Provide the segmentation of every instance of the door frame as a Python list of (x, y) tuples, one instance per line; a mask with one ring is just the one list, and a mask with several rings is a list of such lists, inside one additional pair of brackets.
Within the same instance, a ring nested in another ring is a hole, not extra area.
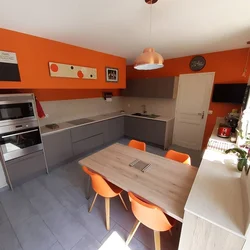
[[(209, 108), (211, 101), (212, 94), (214, 82), (215, 76), (215, 72), (204, 72), (202, 73), (196, 73), (180, 74), (179, 76), (178, 87), (178, 91), (180, 87), (180, 80), (181, 76), (194, 75), (211, 75), (212, 77), (212, 81), (210, 82), (210, 86), (211, 92), (209, 102), (205, 110), (204, 115), (204, 122), (205, 120), (203, 127), (203, 131), (204, 131), (202, 136), (200, 144), (200, 148), (196, 150), (201, 150), (204, 138), (205, 129), (207, 124), (207, 120)], [(176, 100), (175, 117), (177, 117), (177, 109), (178, 103), (180, 100), (178, 102), (178, 92), (177, 95)], [(173, 138), (173, 145), (175, 141), (175, 137), (174, 133), (175, 129), (175, 125), (174, 123)], [(175, 122), (176, 124), (176, 120), (175, 118)]]

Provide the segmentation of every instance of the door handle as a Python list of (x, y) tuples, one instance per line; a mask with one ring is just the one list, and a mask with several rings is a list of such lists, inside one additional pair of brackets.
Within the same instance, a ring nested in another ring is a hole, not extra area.
[(200, 115), (203, 120), (204, 118), (204, 110), (202, 113), (198, 113), (199, 117)]

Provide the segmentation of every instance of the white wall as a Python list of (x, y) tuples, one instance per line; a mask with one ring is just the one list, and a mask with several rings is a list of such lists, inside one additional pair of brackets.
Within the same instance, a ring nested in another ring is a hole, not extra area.
[(146, 105), (146, 109), (148, 114), (155, 114), (160, 115), (166, 117), (173, 117), (175, 116), (175, 112), (176, 100), (174, 99), (153, 98), (147, 98), (127, 97), (123, 97), (122, 100), (122, 107), (125, 112), (131, 113), (135, 113), (137, 112), (142, 113), (143, 110), (142, 105)]
[(107, 102), (102, 98), (79, 99), (71, 100), (50, 101), (40, 102), (46, 115), (47, 113), (49, 118), (40, 119), (40, 124), (41, 126), (52, 123), (57, 123), (62, 122), (88, 117), (115, 112), (122, 110), (122, 97), (113, 97), (111, 102)]
[(5, 176), (2, 165), (1, 160), (0, 163), (0, 188), (7, 186), (7, 184)]

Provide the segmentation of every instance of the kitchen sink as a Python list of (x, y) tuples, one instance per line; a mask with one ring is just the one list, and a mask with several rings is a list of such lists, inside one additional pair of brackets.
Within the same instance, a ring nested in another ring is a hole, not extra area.
[(83, 119), (79, 119), (66, 122), (74, 125), (79, 125), (87, 123), (94, 121), (94, 120), (89, 119), (85, 118), (81, 118)]
[(131, 115), (145, 117), (150, 118), (154, 118), (161, 117), (159, 115), (151, 114), (146, 114), (138, 113), (134, 113)]

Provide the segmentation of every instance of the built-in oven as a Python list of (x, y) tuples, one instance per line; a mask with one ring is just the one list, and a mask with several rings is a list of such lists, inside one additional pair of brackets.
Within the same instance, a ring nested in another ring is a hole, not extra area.
[(0, 127), (0, 144), (4, 159), (7, 161), (38, 151), (43, 149), (40, 133), (37, 121), (28, 122), (19, 124), (8, 125), (8, 126)]
[(0, 126), (3, 126), (22, 121), (26, 121), (28, 120), (35, 119), (35, 115), (33, 105), (33, 101), (31, 100), (27, 100), (23, 101), (0, 101)]

